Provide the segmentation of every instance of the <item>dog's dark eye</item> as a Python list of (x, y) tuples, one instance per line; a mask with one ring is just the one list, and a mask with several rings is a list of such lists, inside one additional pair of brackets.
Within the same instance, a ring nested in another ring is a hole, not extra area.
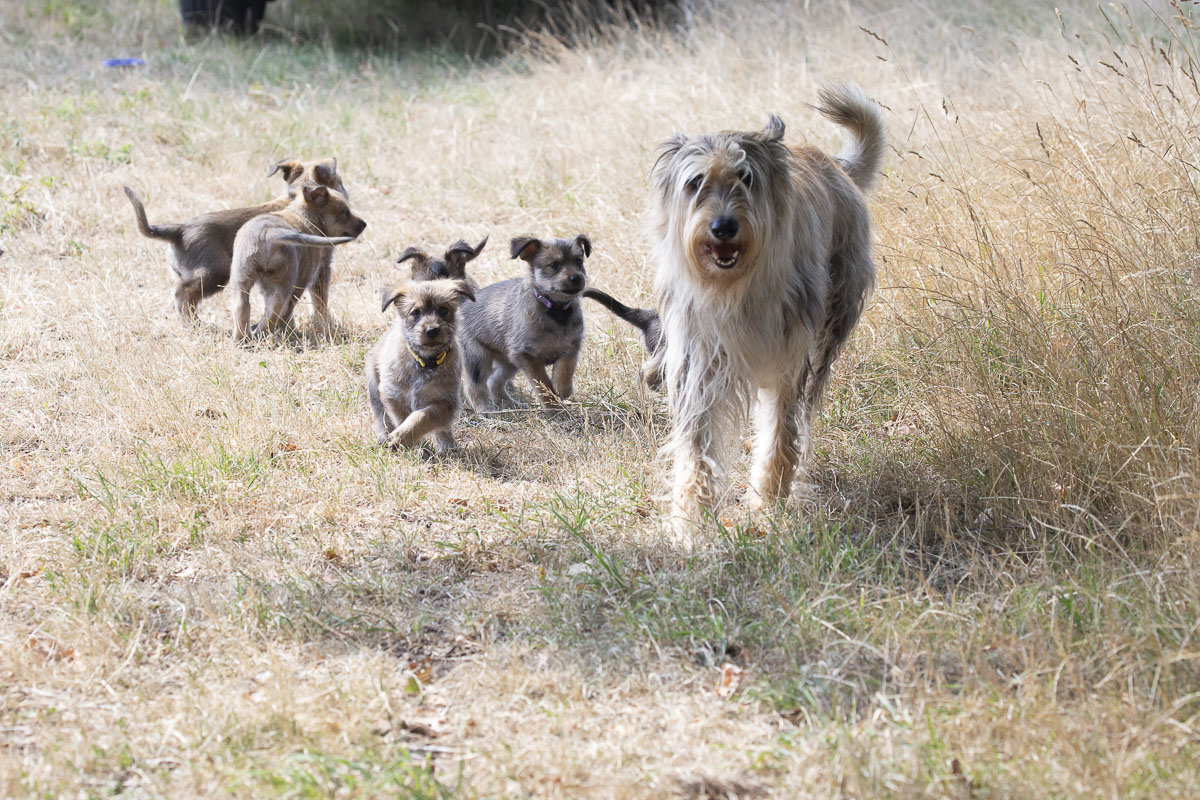
[(449, 315), (449, 311), (448, 307), (442, 306), (443, 307), (438, 307), (437, 311), (439, 318), (446, 319)]
[(687, 182), (686, 187), (689, 191), (694, 192), (698, 191), (703, 181), (703, 174), (698, 174)]
[(747, 167), (742, 167), (739, 171), (739, 178), (743, 184), (745, 184), (747, 188), (752, 188), (753, 184), (753, 172)]
[(422, 312), (420, 308), (413, 308), (409, 315), (411, 319), (415, 320), (420, 318)]
[(552, 271), (558, 271), (561, 267), (561, 262), (557, 261), (553, 261), (547, 268)]

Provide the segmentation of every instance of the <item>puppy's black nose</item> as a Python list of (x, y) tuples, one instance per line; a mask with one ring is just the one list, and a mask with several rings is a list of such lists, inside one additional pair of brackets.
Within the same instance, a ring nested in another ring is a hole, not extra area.
[(738, 222), (732, 217), (726, 216), (722, 216), (713, 221), (710, 227), (710, 231), (715, 238), (722, 241), (730, 239), (737, 235), (738, 231)]
[(440, 331), (440, 326), (426, 326), (424, 329), (424, 335), (428, 338), (433, 338), (437, 336)]
[(571, 274), (567, 279), (570, 286), (574, 288), (578, 287), (582, 285), (584, 279), (582, 275), (578, 274)]

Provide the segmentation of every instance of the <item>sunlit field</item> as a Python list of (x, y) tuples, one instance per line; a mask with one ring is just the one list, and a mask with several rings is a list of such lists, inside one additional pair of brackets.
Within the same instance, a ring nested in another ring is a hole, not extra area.
[[(274, 2), (258, 38), (183, 32), (174, 1), (0, 2), (0, 796), (31, 797), (1159, 798), (1200, 796), (1200, 463), (1200, 137), (1196, 4), (925, 2), (698, 3), (691, 23), (578, 26), (569, 40), (528, 31), (487, 59), (434, 45), (363, 48), (321, 31), (321, 17), (300, 0)], [(454, 428), (462, 449), (445, 459), (373, 446), (362, 370), (366, 352), (388, 326), (378, 291), (408, 274), (395, 260), (406, 247), (491, 239), (469, 270), (482, 284), (522, 274), (507, 245), (516, 235), (590, 236), (589, 282), (632, 304), (652, 306), (647, 177), (659, 143), (673, 134), (761, 128), (772, 112), (788, 123), (787, 140), (838, 150), (842, 133), (812, 109), (822, 83), (853, 80), (884, 107), (892, 145), (870, 207), (881, 284), (836, 371), (807, 473), (786, 508), (766, 516), (743, 509), (748, 453), (738, 448), (726, 501), (693, 553), (673, 550), (664, 534), (666, 402), (637, 383), (642, 347), (633, 329), (591, 304), (575, 395), (562, 412), (543, 412), (520, 377), (521, 409), (484, 417), (465, 410)], [(193, 328), (175, 316), (165, 243), (140, 236), (121, 186), (137, 190), (155, 223), (266, 201), (284, 192), (267, 168), (280, 159), (334, 156), (367, 232), (335, 254), (332, 335), (317, 333), (304, 300), (290, 334), (236, 346), (226, 294), (207, 299)], [(141, 68), (104, 68), (105, 58), (143, 57)]]

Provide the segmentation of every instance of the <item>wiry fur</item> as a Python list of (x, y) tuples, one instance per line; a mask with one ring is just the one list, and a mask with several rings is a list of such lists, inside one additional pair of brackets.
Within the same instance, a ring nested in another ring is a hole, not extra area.
[[(268, 177), (280, 172), (288, 184), (288, 195), (261, 205), (210, 212), (183, 222), (153, 225), (149, 222), (143, 205), (137, 194), (127, 185), (124, 190), (134, 209), (139, 230), (144, 236), (162, 239), (171, 244), (170, 268), (178, 281), (174, 293), (177, 313), (185, 323), (194, 322), (199, 301), (223, 289), (229, 281), (234, 242), (238, 229), (255, 217), (282, 210), (288, 205), (302, 186), (311, 183), (322, 185), (347, 195), (333, 157), (310, 162), (302, 162), (289, 159), (278, 162), (268, 171)], [(320, 274), (314, 282), (313, 297), (322, 314), (327, 299), (333, 251), (324, 251)]]
[(762, 132), (732, 132), (675, 138), (664, 144), (653, 172), (652, 226), (658, 267), (655, 282), (665, 340), (664, 369), (674, 432), (667, 447), (674, 460), (672, 513), (673, 529), (687, 542), (695, 523), (718, 505), (717, 480), (722, 476), (725, 451), (743, 423), (751, 400), (755, 401), (756, 442), (749, 500), (752, 505), (786, 498), (833, 363), (858, 320), (875, 281), (867, 207), (859, 187), (869, 186), (878, 172), (885, 144), (881, 111), (857, 89), (839, 86), (821, 93), (820, 113), (850, 129), (851, 141), (837, 160), (810, 146), (790, 148), (783, 143), (784, 124), (773, 115)]
[(486, 235), (478, 245), (472, 246), (463, 240), (459, 240), (448, 248), (441, 258), (429, 256), (418, 247), (409, 247), (398, 257), (397, 264), (411, 261), (411, 281), (446, 279), (464, 280), (474, 292), (478, 287), (478, 283), (466, 275), (466, 264), (478, 257), (488, 241)]
[[(509, 251), (512, 257), (528, 261), (529, 275), (492, 284), (478, 291), (476, 303), (463, 308), (461, 326), (468, 395), (475, 410), (486, 411), (512, 404), (507, 386), (518, 369), (526, 374), (543, 406), (554, 407), (573, 393), (573, 378), (584, 334), (584, 322), (578, 299), (586, 284), (585, 258), (591, 255), (591, 243), (583, 234), (571, 239), (514, 238)], [(538, 298), (539, 294), (552, 304), (549, 308)], [(553, 378), (547, 376), (547, 367), (553, 367)]]
[[(456, 316), (461, 298), (475, 299), (471, 287), (461, 280), (435, 279), (416, 281), (384, 292), (382, 308), (395, 304), (398, 312), (397, 320), (367, 356), (365, 370), (376, 443), (412, 447), (428, 437), (443, 455), (456, 447), (451, 427), (460, 407), (461, 359), (455, 341)], [(435, 362), (443, 352), (445, 356), (441, 364)]]
[[(269, 332), (289, 323), (297, 301), (306, 290), (315, 291), (321, 272), (330, 263), (327, 255), (332, 246), (350, 241), (365, 229), (367, 223), (351, 212), (344, 195), (320, 185), (307, 185), (284, 209), (256, 217), (241, 228), (235, 238), (229, 284), (233, 293), (232, 308), (235, 337), (242, 341), (249, 337), (250, 291), (257, 284), (261, 286), (265, 301), (265, 312), (261, 327)], [(318, 327), (329, 328), (327, 304), (313, 302)]]
[(642, 378), (648, 387), (656, 390), (660, 388), (663, 380), (662, 359), (664, 344), (661, 320), (657, 311), (649, 308), (630, 308), (605, 292), (589, 287), (583, 292), (583, 296), (598, 302), (619, 318), (634, 326), (640, 331), (647, 356), (642, 368)]

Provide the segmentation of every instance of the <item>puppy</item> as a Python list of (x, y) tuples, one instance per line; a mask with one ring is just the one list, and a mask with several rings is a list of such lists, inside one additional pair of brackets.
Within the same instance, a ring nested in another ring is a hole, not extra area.
[[(221, 290), (229, 281), (234, 239), (242, 226), (257, 216), (282, 210), (295, 196), (300, 187), (308, 183), (315, 183), (337, 191), (346, 197), (346, 191), (337, 170), (336, 158), (328, 158), (310, 162), (286, 160), (275, 163), (268, 172), (268, 176), (281, 173), (288, 185), (288, 196), (256, 206), (211, 212), (180, 223), (153, 225), (149, 223), (143, 204), (135, 192), (127, 186), (123, 189), (134, 208), (139, 230), (144, 236), (167, 240), (171, 245), (171, 269), (176, 277), (175, 304), (177, 312), (185, 323), (194, 322), (199, 301)], [(331, 266), (327, 263), (323, 265), (324, 272), (314, 283), (313, 302), (323, 308), (327, 300)], [(332, 250), (325, 253), (326, 262), (331, 261)]]
[(398, 265), (411, 260), (411, 281), (445, 279), (464, 280), (471, 288), (473, 292), (478, 290), (478, 284), (466, 275), (466, 264), (475, 259), (486, 245), (488, 240), (486, 236), (479, 244), (473, 247), (461, 239), (449, 247), (441, 258), (431, 257), (417, 247), (407, 248), (397, 260)]
[(398, 313), (397, 320), (368, 354), (365, 368), (375, 439), (378, 444), (411, 447), (430, 436), (437, 451), (444, 454), (456, 448), (451, 426), (460, 406), (461, 361), (455, 343), (456, 313), (462, 298), (476, 299), (471, 287), (463, 280), (435, 279), (410, 282), (396, 289), (383, 291), (382, 310), (395, 303)]
[[(233, 292), (232, 306), (235, 337), (243, 342), (249, 337), (250, 291), (257, 284), (261, 284), (266, 306), (262, 326), (269, 332), (289, 323), (299, 296), (314, 285), (322, 268), (329, 261), (324, 257), (332, 246), (350, 241), (365, 229), (367, 223), (352, 213), (343, 195), (322, 185), (309, 184), (283, 209), (256, 217), (241, 228), (235, 237), (229, 286)], [(314, 303), (314, 313), (322, 327), (328, 328), (327, 305)]]
[(657, 391), (661, 386), (663, 378), (662, 369), (662, 355), (665, 349), (660, 315), (654, 309), (642, 308), (630, 308), (603, 291), (588, 287), (583, 293), (584, 297), (598, 302), (619, 318), (634, 326), (640, 331), (647, 357), (642, 366), (642, 378), (648, 387)]
[[(488, 411), (512, 404), (507, 385), (518, 369), (526, 373), (543, 407), (556, 407), (573, 392), (573, 379), (584, 334), (583, 317), (578, 300), (586, 284), (584, 261), (591, 254), (591, 243), (584, 234), (571, 239), (513, 238), (509, 255), (529, 263), (529, 275), (492, 284), (478, 291), (476, 303), (463, 308), (461, 326), (468, 395), (475, 410)], [(553, 365), (553, 379), (547, 376), (546, 368)]]
[(841, 86), (822, 91), (818, 111), (850, 132), (846, 148), (835, 158), (811, 146), (789, 147), (783, 143), (784, 124), (773, 115), (762, 132), (728, 132), (672, 139), (663, 145), (652, 173), (652, 224), (656, 269), (655, 286), (665, 339), (664, 372), (673, 431), (667, 448), (674, 460), (671, 526), (679, 544), (688, 545), (695, 524), (719, 502), (716, 486), (728, 445), (744, 421), (751, 400), (755, 400), (755, 452), (747, 502), (752, 507), (784, 500), (809, 444), (809, 432), (835, 361), (857, 323), (876, 280), (865, 195), (878, 175), (886, 144), (882, 111), (856, 88)]

